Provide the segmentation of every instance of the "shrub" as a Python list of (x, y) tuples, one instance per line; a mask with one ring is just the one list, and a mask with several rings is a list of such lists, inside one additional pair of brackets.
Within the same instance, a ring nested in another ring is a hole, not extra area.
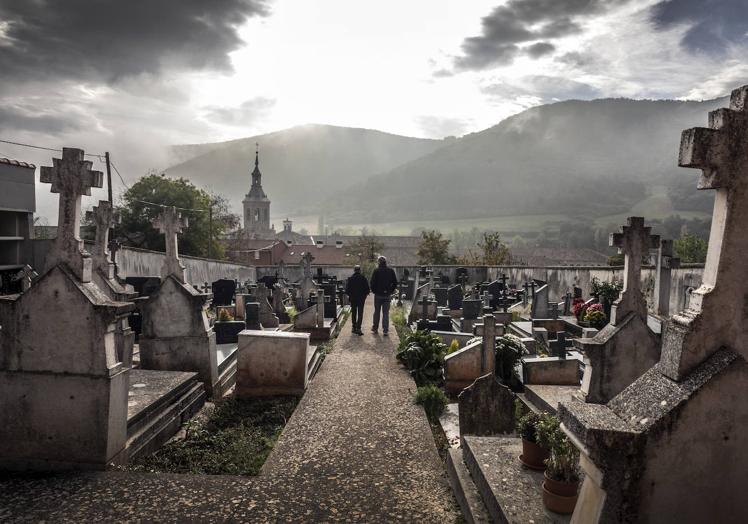
[(218, 318), (217, 316), (218, 321), (225, 322), (234, 320), (234, 317), (230, 314), (228, 310), (224, 308), (221, 308), (218, 313)]
[(516, 425), (515, 427), (518, 434), (524, 439), (530, 442), (537, 443), (537, 425), (540, 420), (541, 416), (537, 413), (530, 411), (524, 415), (520, 416), (521, 410), (517, 404), (515, 409), (516, 413)]
[(595, 277), (591, 281), (592, 294), (597, 296), (601, 300), (607, 300), (607, 302), (611, 304), (618, 299), (620, 293), (623, 288), (623, 282), (619, 280), (613, 280), (612, 282), (602, 281)]
[(607, 318), (604, 312), (597, 310), (593, 310), (590, 307), (585, 315), (584, 320), (590, 323), (591, 326), (597, 329), (601, 329), (605, 326), (607, 322)]
[(397, 359), (407, 368), (418, 386), (429, 384), (441, 384), (443, 380), (443, 363), (447, 348), (439, 336), (433, 334), (427, 331), (416, 331), (406, 336), (402, 341), (396, 355)]
[(519, 338), (510, 334), (499, 336), (496, 340), (496, 347), (495, 351), (496, 361), (496, 373), (503, 381), (509, 381), (514, 374), (516, 366), (525, 352), (524, 346)]
[(444, 392), (438, 387), (432, 384), (429, 384), (425, 386), (418, 387), (415, 398), (415, 403), (423, 406), (428, 417), (432, 420), (436, 420), (443, 412), (448, 402), (448, 399)]

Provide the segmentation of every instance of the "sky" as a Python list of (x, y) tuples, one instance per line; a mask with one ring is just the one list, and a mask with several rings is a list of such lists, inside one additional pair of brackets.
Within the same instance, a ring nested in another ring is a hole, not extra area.
[[(0, 139), (54, 148), (69, 146), (99, 154), (107, 150), (128, 185), (151, 169), (168, 167), (171, 144), (214, 142), (256, 135), (309, 122), (376, 129), (411, 136), (439, 138), (482, 130), (528, 107), (560, 100), (610, 97), (692, 99), (707, 99), (725, 95), (748, 80), (748, 0), (213, 0), (57, 0), (0, 0)], [(50, 166), (52, 153), (0, 143), (0, 156)], [(55, 199), (43, 184), (37, 191), (38, 208), (48, 216)], [(123, 184), (115, 177), (117, 193)]]

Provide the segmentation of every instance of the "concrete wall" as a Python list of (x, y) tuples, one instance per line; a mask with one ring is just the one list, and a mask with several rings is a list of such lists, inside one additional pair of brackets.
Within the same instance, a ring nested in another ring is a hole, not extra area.
[[(180, 256), (182, 263), (186, 268), (186, 278), (189, 283), (196, 284), (211, 283), (222, 278), (235, 279), (244, 282), (248, 280), (254, 282), (256, 278), (255, 268), (235, 263), (188, 256)], [(160, 276), (164, 257), (164, 253), (128, 247), (124, 247), (117, 252), (118, 275), (122, 278), (133, 277)], [(45, 239), (33, 241), (34, 253), (34, 267), (39, 271), (43, 270), (45, 257), (54, 240)]]
[[(623, 267), (594, 266), (568, 266), (548, 267), (508, 266), (496, 267), (472, 266), (467, 268), (471, 282), (493, 280), (502, 273), (507, 275), (509, 282), (519, 285), (533, 278), (548, 282), (550, 299), (561, 301), (564, 294), (576, 285), (582, 288), (585, 298), (589, 296), (592, 279), (596, 277), (602, 281), (623, 280)], [(670, 309), (671, 314), (685, 309), (688, 304), (690, 292), (700, 286), (703, 272), (703, 265), (691, 264), (671, 271), (671, 286)], [(655, 268), (645, 267), (642, 273), (642, 285), (650, 310), (654, 303)], [(352, 274), (352, 268), (344, 266), (320, 266), (328, 274), (344, 279)], [(444, 274), (449, 276), (451, 282), (456, 282), (456, 271), (459, 266), (433, 266), (435, 275)], [(301, 280), (303, 275), (301, 266), (286, 266), (285, 271), (286, 278), (293, 282)], [(275, 275), (277, 266), (260, 266), (256, 268), (258, 278), (267, 275)], [(420, 267), (407, 267), (413, 277)], [(400, 278), (404, 267), (395, 267)]]

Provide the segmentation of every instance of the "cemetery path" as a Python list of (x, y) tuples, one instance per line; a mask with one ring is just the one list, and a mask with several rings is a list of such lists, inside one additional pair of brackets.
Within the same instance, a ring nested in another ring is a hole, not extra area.
[(413, 404), (414, 383), (393, 357), (398, 340), (393, 327), (389, 337), (369, 333), (373, 305), (371, 299), (366, 308), (363, 338), (350, 334), (350, 324), (346, 324), (336, 343), (289, 422), (259, 477), (206, 476), (112, 472), (72, 473), (25, 477), (0, 477), (0, 522), (88, 522), (107, 521), (169, 522), (394, 522), (456, 522), (459, 511), (454, 501), (423, 410)]

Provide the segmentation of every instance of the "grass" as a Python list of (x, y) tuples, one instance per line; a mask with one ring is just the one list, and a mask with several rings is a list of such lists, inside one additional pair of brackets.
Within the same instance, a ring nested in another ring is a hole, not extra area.
[(232, 398), (219, 401), (204, 417), (196, 417), (185, 426), (185, 438), (171, 441), (154, 453), (127, 465), (125, 469), (129, 471), (161, 473), (187, 473), (192, 474), (253, 476), (257, 475), (298, 403), (299, 398), (286, 396), (240, 400)]
[(402, 342), (411, 331), (407, 324), (407, 320), (405, 316), (404, 306), (393, 306), (390, 311), (390, 320), (394, 326), (400, 341)]

